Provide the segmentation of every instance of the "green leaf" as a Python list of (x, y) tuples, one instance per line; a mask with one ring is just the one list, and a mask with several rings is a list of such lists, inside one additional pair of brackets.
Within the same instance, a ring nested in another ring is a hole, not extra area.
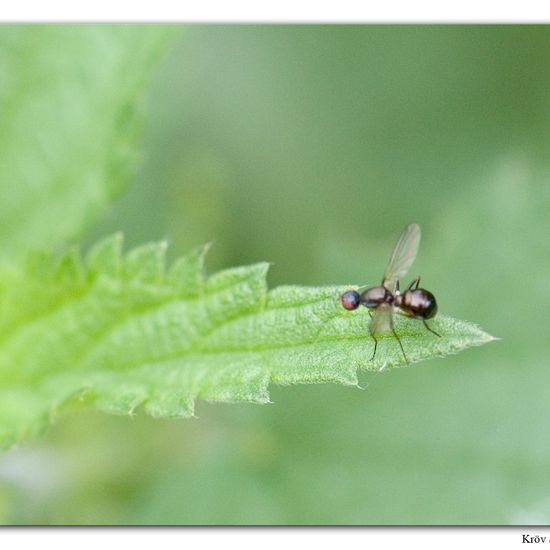
[[(363, 308), (350, 313), (342, 308), (337, 296), (347, 287), (311, 287), (287, 286), (268, 291), (265, 278), (269, 265), (265, 263), (225, 270), (205, 279), (202, 268), (206, 246), (176, 261), (167, 272), (165, 268), (165, 243), (146, 244), (122, 256), (122, 237), (117, 234), (97, 244), (83, 261), (75, 248), (58, 258), (30, 254), (24, 265), (4, 264), (0, 269), (0, 446), (5, 447), (43, 430), (60, 406), (75, 397), (92, 399), (99, 408), (112, 413), (131, 414), (139, 407), (154, 417), (192, 417), (196, 398), (214, 401), (268, 403), (268, 384), (332, 382), (357, 386), (357, 371), (403, 366), (403, 357), (393, 337), (381, 337), (375, 362), (370, 359), (374, 347), (367, 330), (368, 314)], [(452, 353), (494, 339), (474, 325), (439, 315), (431, 324), (443, 337), (437, 338), (416, 321), (398, 318), (395, 325), (411, 362)]]
[(76, 235), (105, 210), (113, 196), (123, 189), (137, 162), (136, 143), (141, 125), (145, 86), (156, 60), (169, 44), (175, 28), (166, 26), (24, 25), (22, 26), (0, 26), (0, 255), (12, 255), (33, 247), (52, 247)]

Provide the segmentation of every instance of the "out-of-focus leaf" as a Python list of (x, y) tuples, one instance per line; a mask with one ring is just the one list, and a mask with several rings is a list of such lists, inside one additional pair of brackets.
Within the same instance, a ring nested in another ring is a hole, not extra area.
[(77, 234), (102, 212), (116, 193), (126, 184), (137, 159), (135, 146), (141, 124), (145, 85), (159, 54), (165, 50), (174, 32), (173, 28), (165, 26), (50, 26), (2, 26), (0, 32), (0, 254), (14, 254), (33, 246), (50, 247)]

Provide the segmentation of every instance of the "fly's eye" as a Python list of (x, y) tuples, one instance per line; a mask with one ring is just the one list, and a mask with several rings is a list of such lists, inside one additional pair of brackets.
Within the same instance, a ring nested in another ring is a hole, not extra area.
[(360, 301), (360, 295), (355, 291), (351, 290), (345, 292), (340, 298), (343, 307), (347, 310), (352, 310), (356, 309), (359, 305)]

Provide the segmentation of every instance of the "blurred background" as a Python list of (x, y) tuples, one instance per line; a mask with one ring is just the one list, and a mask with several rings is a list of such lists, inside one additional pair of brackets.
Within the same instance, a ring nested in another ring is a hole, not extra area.
[(550, 288), (550, 26), (200, 26), (184, 27), (181, 38), (156, 71), (151, 86), (140, 168), (129, 188), (84, 239), (86, 245), (114, 231), (124, 230), (127, 246), (167, 237), (172, 259), (201, 243), (214, 241), (207, 260), (208, 270), (270, 260), (269, 284), (378, 284), (392, 247), (403, 226), (414, 220), (422, 226), (423, 240), (413, 271), (437, 297), (442, 313), (475, 322), (502, 341), (413, 367), (361, 377), (364, 390), (329, 385), (272, 387), (272, 404), (265, 406), (197, 403), (197, 419), (176, 421), (115, 417), (74, 405), (41, 439), (0, 455), (0, 522), (41, 524), (550, 524), (550, 399), (550, 363), (546, 355), (550, 325), (546, 310)]

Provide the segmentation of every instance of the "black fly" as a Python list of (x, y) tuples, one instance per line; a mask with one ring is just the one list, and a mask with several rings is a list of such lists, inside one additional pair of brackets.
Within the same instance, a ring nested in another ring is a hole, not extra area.
[(370, 287), (360, 293), (354, 290), (346, 291), (340, 298), (343, 307), (348, 310), (353, 310), (362, 305), (369, 309), (371, 320), (369, 326), (369, 331), (375, 342), (374, 350), (371, 360), (375, 358), (378, 341), (376, 335), (391, 331), (397, 340), (407, 364), (409, 363), (402, 345), (401, 341), (394, 328), (393, 315), (396, 311), (405, 316), (422, 321), (426, 328), (437, 336), (441, 336), (428, 326), (426, 320), (434, 317), (437, 312), (437, 304), (434, 295), (425, 289), (419, 288), (420, 277), (416, 277), (401, 294), (399, 287), (400, 280), (406, 273), (414, 261), (418, 251), (421, 234), (419, 224), (410, 224), (403, 231), (394, 248), (387, 266), (380, 286)]

